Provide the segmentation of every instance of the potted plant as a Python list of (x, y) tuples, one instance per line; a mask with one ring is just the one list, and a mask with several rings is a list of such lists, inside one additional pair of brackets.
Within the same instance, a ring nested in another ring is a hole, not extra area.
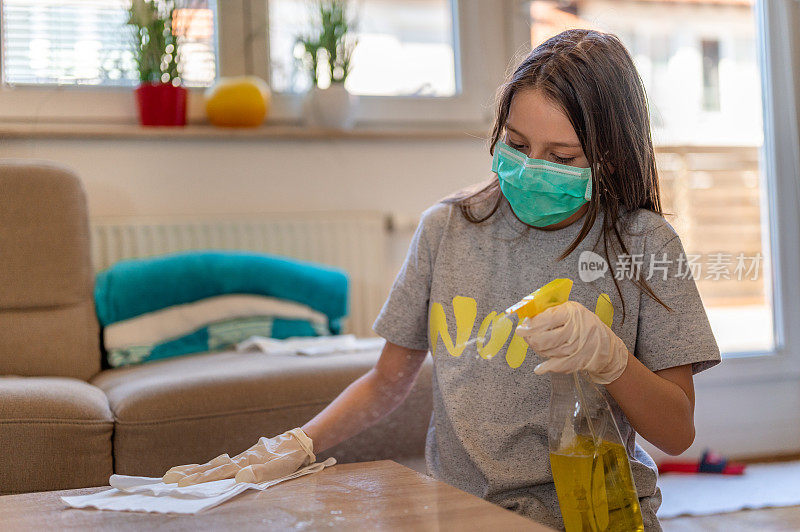
[(133, 41), (140, 80), (140, 84), (135, 90), (141, 125), (182, 126), (186, 124), (186, 113), (187, 91), (182, 87), (178, 65), (179, 59), (179, 44), (176, 30), (174, 26), (175, 0), (132, 0), (127, 24), (133, 28)]
[[(345, 82), (351, 70), (351, 58), (358, 41), (351, 35), (355, 25), (348, 12), (347, 0), (318, 0), (315, 4), (312, 13), (312, 29), (309, 34), (298, 36), (297, 43), (301, 50), (300, 59), (303, 68), (309, 72), (312, 82), (312, 86), (304, 102), (304, 115), (307, 124), (331, 128), (349, 128), (353, 126), (358, 102), (357, 96), (350, 94), (345, 87)], [(323, 89), (325, 81), (330, 84)]]

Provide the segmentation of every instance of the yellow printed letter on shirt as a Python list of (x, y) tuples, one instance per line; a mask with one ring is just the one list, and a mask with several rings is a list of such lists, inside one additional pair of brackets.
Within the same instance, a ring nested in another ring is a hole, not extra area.
[[(511, 332), (513, 324), (509, 319), (502, 319), (502, 315), (498, 316), (497, 312), (493, 311), (483, 320), (478, 330), (477, 337), (477, 350), (480, 356), (485, 359), (489, 359), (495, 356), (502, 348), (509, 336)], [(491, 324), (491, 333), (488, 341), (485, 340), (486, 333)]]
[(435, 301), (431, 306), (429, 317), (429, 338), (432, 356), (436, 355), (439, 337), (440, 335), (449, 354), (457, 357), (462, 354), (471, 335), (477, 315), (477, 303), (473, 298), (458, 296), (453, 298), (453, 311), (456, 323), (456, 344), (454, 345), (448, 329), (446, 316), (443, 306)]

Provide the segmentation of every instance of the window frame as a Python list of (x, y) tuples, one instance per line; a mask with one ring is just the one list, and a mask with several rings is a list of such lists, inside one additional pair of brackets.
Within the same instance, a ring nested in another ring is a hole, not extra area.
[[(484, 126), (492, 120), (491, 96), (502, 79), (507, 52), (504, 41), (495, 37), (504, 27), (505, 9), (499, 9), (479, 0), (450, 0), (454, 7), (454, 27), (456, 48), (456, 68), (460, 70), (459, 93), (451, 97), (410, 97), (360, 96), (358, 125), (413, 125)], [(0, 121), (30, 121), (32, 117), (41, 122), (136, 122), (136, 109), (130, 88), (122, 87), (35, 85), (10, 86), (0, 83)], [(226, 4), (224, 9), (218, 7), (215, 23), (217, 32), (217, 76), (257, 75), (269, 81), (268, 0), (245, 0)], [(270, 122), (301, 124), (303, 95), (275, 93), (272, 101)], [(202, 100), (203, 88), (190, 88), (188, 119), (191, 124), (205, 122)], [(0, 75), (3, 67), (0, 52)]]

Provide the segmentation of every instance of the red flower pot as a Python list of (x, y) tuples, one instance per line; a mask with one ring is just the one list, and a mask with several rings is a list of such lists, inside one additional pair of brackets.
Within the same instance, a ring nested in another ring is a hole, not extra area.
[(186, 113), (187, 91), (184, 87), (178, 87), (165, 83), (142, 83), (135, 91), (141, 124), (147, 126), (186, 126)]

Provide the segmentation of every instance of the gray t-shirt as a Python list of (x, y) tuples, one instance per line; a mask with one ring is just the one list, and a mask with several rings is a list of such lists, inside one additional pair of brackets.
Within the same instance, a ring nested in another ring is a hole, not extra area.
[[(579, 247), (563, 260), (557, 260), (580, 231), (583, 219), (561, 230), (547, 231), (530, 228), (515, 217), (506, 200), (489, 220), (479, 224), (468, 222), (456, 206), (441, 203), (425, 210), (403, 266), (373, 327), (387, 341), (411, 349), (434, 351), (433, 410), (427, 437), (426, 458), (428, 471), (433, 477), (545, 524), (563, 529), (549, 461), (548, 426), (550, 379), (532, 372), (539, 359), (530, 349), (509, 338), (496, 353), (478, 353), (474, 339), (492, 311), (500, 312), (554, 278), (571, 278), (574, 282), (570, 298), (593, 310), (599, 293), (609, 294), (615, 310), (612, 328), (636, 357), (652, 371), (691, 363), (694, 374), (720, 362), (720, 355), (693, 278), (681, 272), (683, 247), (673, 228), (660, 216), (644, 209), (630, 213), (622, 230), (629, 254), (613, 256), (605, 275), (585, 283), (579, 274), (579, 257), (592, 258), (588, 250), (604, 257), (600, 216)], [(647, 531), (661, 529), (655, 513), (661, 501), (654, 461), (635, 441), (636, 434), (615, 401), (606, 391), (628, 453)], [(672, 310), (668, 310), (636, 287), (628, 274), (637, 263), (652, 289)], [(621, 299), (612, 278), (616, 273), (625, 303), (624, 322)]]

